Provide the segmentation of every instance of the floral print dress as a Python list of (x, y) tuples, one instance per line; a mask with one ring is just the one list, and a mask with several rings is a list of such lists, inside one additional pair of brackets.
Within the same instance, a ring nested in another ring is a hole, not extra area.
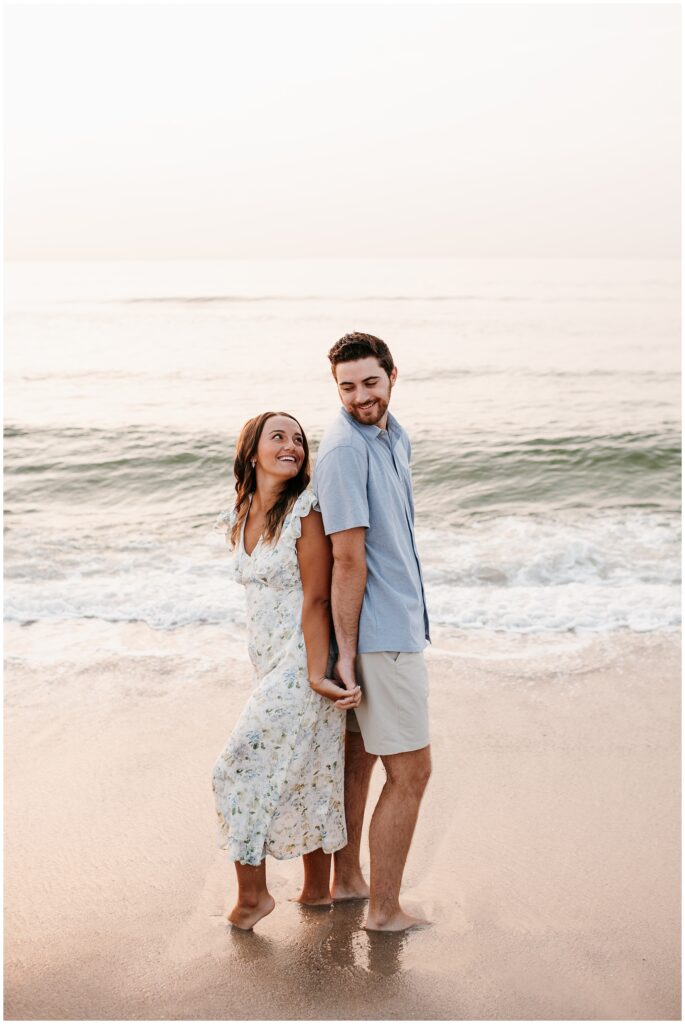
[[(311, 689), (308, 679), (306, 652), (301, 622), (303, 594), (295, 543), (301, 535), (301, 519), (318, 506), (312, 492), (304, 490), (285, 519), (276, 543), (259, 541), (250, 556), (245, 550), (242, 530), (233, 559), (233, 577), (245, 586), (247, 597), (248, 652), (257, 674), (256, 686), (214, 768), (212, 780), (219, 828), (219, 846), (227, 851), (231, 860), (257, 867), (267, 853), (278, 859), (293, 858), (320, 848), (330, 854), (346, 845), (343, 780), (345, 713)], [(216, 524), (228, 533), (234, 520), (234, 512), (223, 512)]]

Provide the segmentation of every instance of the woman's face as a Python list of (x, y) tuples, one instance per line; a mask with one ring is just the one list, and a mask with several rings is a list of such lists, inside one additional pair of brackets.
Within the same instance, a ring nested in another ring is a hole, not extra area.
[(286, 416), (272, 416), (265, 422), (257, 449), (255, 465), (264, 472), (284, 480), (296, 477), (301, 470), (305, 457), (302, 432), (297, 422)]

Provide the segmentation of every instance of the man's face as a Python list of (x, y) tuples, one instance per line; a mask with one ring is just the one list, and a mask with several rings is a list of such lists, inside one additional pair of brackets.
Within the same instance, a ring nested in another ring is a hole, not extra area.
[(337, 364), (335, 372), (338, 389), (344, 407), (351, 416), (361, 424), (370, 425), (377, 424), (386, 414), (391, 394), (391, 389), (398, 373), (395, 366), (389, 377), (375, 356), (369, 356), (361, 359)]

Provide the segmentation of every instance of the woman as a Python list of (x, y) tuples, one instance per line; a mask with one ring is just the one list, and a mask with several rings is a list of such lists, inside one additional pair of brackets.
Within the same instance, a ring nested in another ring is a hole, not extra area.
[(360, 705), (360, 689), (346, 690), (327, 676), (330, 665), (330, 606), (331, 550), (313, 494), (305, 489), (310, 479), (308, 444), (299, 422), (288, 414), (267, 412), (247, 421), (240, 435), (234, 464), (236, 496), (234, 509), (218, 517), (234, 550), (234, 578), (247, 588), (249, 654), (259, 681), (214, 769), (213, 784), (220, 831), (219, 844), (236, 864), (239, 898), (228, 919), (236, 927), (249, 930), (276, 905), (266, 886), (265, 854), (281, 859), (303, 856), (305, 877), (300, 901), (309, 904), (330, 904), (330, 855), (346, 844), (343, 791), (345, 710)]

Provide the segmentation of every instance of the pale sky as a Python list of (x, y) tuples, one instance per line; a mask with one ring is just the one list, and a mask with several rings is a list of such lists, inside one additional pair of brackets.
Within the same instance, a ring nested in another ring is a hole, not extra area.
[(6, 118), (6, 252), (9, 259), (223, 259), (246, 257), (677, 257), (679, 249), (680, 15), (678, 5), (257, 5), (53, 5), (5, 6)]

